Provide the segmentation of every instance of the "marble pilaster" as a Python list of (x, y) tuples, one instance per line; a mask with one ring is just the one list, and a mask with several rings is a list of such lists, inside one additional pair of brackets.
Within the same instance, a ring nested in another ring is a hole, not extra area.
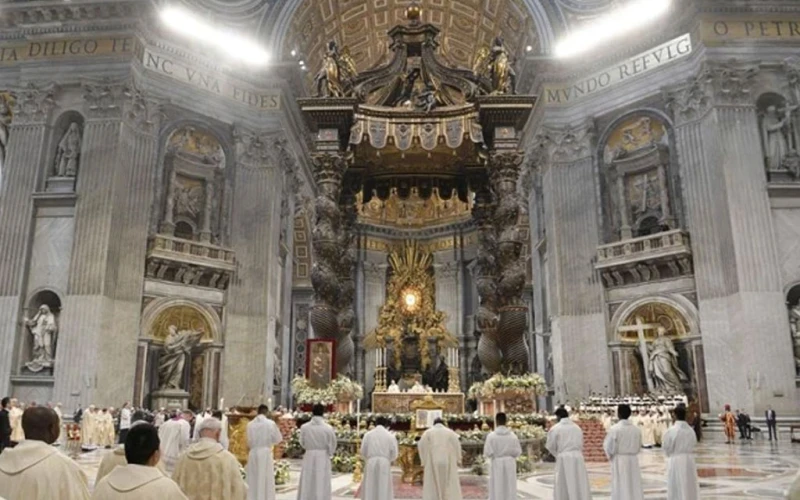
[[(371, 260), (361, 263), (363, 281), (361, 302), (363, 303), (363, 335), (366, 335), (378, 326), (378, 319), (381, 306), (384, 304), (386, 295), (386, 279), (388, 264)], [(364, 387), (367, 392), (371, 392), (374, 386), (375, 364), (375, 351), (365, 351), (364, 356)]]

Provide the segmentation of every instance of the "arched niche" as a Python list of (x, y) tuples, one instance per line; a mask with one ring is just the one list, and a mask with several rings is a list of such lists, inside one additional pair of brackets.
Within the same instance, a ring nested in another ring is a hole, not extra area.
[(227, 156), (221, 140), (212, 130), (199, 124), (185, 123), (169, 129), (164, 137), (163, 149), (162, 190), (158, 226), (159, 233), (181, 239), (221, 245), (227, 238), (226, 232), (230, 191), (228, 186), (226, 170)]
[(800, 283), (796, 283), (789, 288), (786, 294), (786, 302), (788, 310), (790, 323), (790, 332), (793, 346), (792, 353), (795, 369), (795, 377), (800, 380)]
[(782, 94), (774, 92), (765, 92), (759, 96), (756, 101), (759, 123), (759, 130), (765, 167), (769, 175), (789, 174), (795, 179), (800, 178), (800, 158), (797, 151), (800, 144), (800, 132), (797, 121), (797, 106), (793, 106)]
[(85, 119), (82, 114), (74, 110), (67, 110), (57, 117), (53, 123), (46, 162), (44, 170), (45, 190), (51, 192), (61, 192), (70, 193), (75, 191), (77, 177), (79, 176), (81, 163), (83, 159), (83, 139)]
[[(682, 392), (691, 400), (697, 400), (703, 411), (708, 411), (707, 392), (703, 346), (699, 328), (699, 320), (696, 307), (685, 297), (677, 295), (646, 297), (623, 304), (615, 313), (610, 322), (609, 343), (611, 355), (613, 387), (616, 394), (657, 394), (665, 392), (650, 370), (651, 358), (654, 349), (670, 344), (677, 354), (675, 374), (681, 379), (680, 388), (668, 392)], [(667, 341), (657, 341), (660, 329)]]
[(606, 129), (599, 144), (600, 172), (603, 219), (603, 236), (605, 243), (646, 236), (679, 228), (681, 210), (679, 182), (676, 170), (671, 125), (667, 117), (657, 110), (643, 109), (628, 113), (614, 120)]
[[(22, 338), (20, 345), (20, 365), (22, 373), (53, 374), (57, 347), (60, 322), (60, 314), (62, 310), (62, 302), (61, 295), (53, 289), (42, 288), (34, 291), (28, 296), (23, 313)], [(42, 330), (43, 326), (39, 321), (40, 315), (47, 315), (48, 311), (53, 317), (54, 329), (44, 335)], [(42, 306), (47, 306), (47, 310), (42, 310)]]

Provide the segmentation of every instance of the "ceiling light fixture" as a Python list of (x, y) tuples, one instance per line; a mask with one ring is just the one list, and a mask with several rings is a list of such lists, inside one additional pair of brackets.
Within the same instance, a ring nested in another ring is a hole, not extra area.
[(671, 0), (633, 0), (629, 4), (610, 13), (602, 16), (576, 31), (557, 44), (554, 53), (557, 58), (567, 58), (590, 50), (612, 39), (618, 38), (653, 21), (665, 13), (671, 4)]
[(262, 65), (267, 63), (270, 58), (270, 54), (256, 43), (233, 33), (218, 29), (183, 9), (173, 7), (169, 7), (162, 10), (160, 14), (161, 20), (172, 30), (185, 36), (211, 43), (231, 56), (251, 64)]
[(291, 56), (294, 57), (297, 55), (297, 51), (296, 50), (292, 50), (290, 53)]

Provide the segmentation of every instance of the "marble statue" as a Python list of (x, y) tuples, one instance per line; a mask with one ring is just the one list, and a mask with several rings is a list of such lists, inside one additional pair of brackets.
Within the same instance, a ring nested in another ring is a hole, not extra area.
[(55, 163), (55, 175), (58, 177), (75, 177), (78, 171), (82, 141), (80, 128), (77, 122), (72, 122), (67, 131), (62, 138), (57, 147)]
[(33, 346), (31, 355), (31, 359), (26, 365), (30, 371), (37, 372), (46, 367), (51, 367), (53, 364), (53, 349), (57, 328), (55, 317), (48, 305), (44, 304), (39, 307), (38, 313), (31, 319), (24, 317), (23, 321), (33, 337)]
[(789, 311), (790, 315), (790, 325), (793, 343), (793, 350), (795, 365), (796, 375), (800, 376), (800, 299), (798, 303), (791, 307)]
[(344, 94), (341, 81), (342, 73), (340, 69), (340, 56), (337, 45), (335, 41), (329, 41), (326, 52), (323, 58), (323, 63), (322, 67), (315, 76), (314, 80), (316, 87), (317, 97), (342, 97)]
[(191, 349), (199, 343), (203, 335), (202, 331), (184, 330), (179, 331), (175, 325), (171, 325), (167, 328), (169, 332), (164, 342), (164, 346), (158, 362), (159, 390), (176, 390), (181, 389), (181, 380), (186, 359)]
[(683, 383), (689, 379), (678, 365), (678, 354), (671, 340), (665, 334), (667, 330), (663, 327), (657, 328), (657, 336), (649, 348), (649, 371), (653, 381), (654, 389), (659, 392), (677, 394), (683, 393)]
[(767, 166), (769, 170), (778, 170), (782, 168), (784, 160), (790, 152), (789, 143), (787, 139), (787, 134), (791, 121), (791, 114), (792, 108), (787, 106), (783, 117), (780, 116), (776, 107), (773, 105), (767, 107), (762, 123), (762, 131), (767, 162)]
[(492, 94), (515, 94), (516, 74), (511, 65), (508, 51), (505, 47), (503, 38), (499, 36), (494, 39), (489, 56), (490, 64), (490, 74), (492, 85)]
[(395, 380), (392, 380), (390, 385), (387, 390), (388, 393), (397, 393), (401, 392), (399, 386), (396, 382)]

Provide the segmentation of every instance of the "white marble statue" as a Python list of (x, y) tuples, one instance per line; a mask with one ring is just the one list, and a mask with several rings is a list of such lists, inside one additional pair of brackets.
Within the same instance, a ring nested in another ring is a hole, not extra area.
[(778, 170), (782, 168), (783, 162), (790, 150), (787, 138), (787, 134), (791, 121), (791, 108), (787, 106), (784, 116), (780, 116), (776, 107), (774, 105), (767, 107), (762, 123), (762, 132), (764, 141), (765, 153), (767, 160), (767, 166), (769, 170)]
[(388, 393), (398, 393), (400, 392), (400, 388), (396, 382), (397, 381), (392, 380), (390, 385), (387, 390)]
[(78, 170), (82, 140), (80, 128), (77, 122), (72, 122), (67, 131), (62, 138), (57, 147), (55, 163), (55, 175), (59, 177), (75, 177)]
[(663, 327), (657, 328), (657, 336), (649, 348), (649, 369), (653, 382), (655, 391), (669, 393), (683, 393), (683, 383), (689, 379), (678, 365), (678, 354), (671, 340), (665, 334), (667, 330)]
[(53, 363), (53, 346), (57, 330), (57, 326), (55, 318), (48, 305), (44, 304), (39, 307), (38, 313), (31, 319), (24, 317), (23, 321), (33, 337), (33, 345), (31, 355), (31, 360), (25, 365), (32, 371), (38, 371), (45, 367), (50, 367)]
[(175, 325), (171, 325), (167, 328), (169, 332), (164, 342), (164, 347), (158, 361), (159, 390), (174, 390), (181, 389), (181, 379), (187, 355), (201, 340), (203, 332), (188, 330), (179, 331)]
[(412, 387), (408, 392), (410, 393), (419, 394), (425, 393), (427, 392), (425, 388), (419, 381), (415, 381), (414, 385)]

